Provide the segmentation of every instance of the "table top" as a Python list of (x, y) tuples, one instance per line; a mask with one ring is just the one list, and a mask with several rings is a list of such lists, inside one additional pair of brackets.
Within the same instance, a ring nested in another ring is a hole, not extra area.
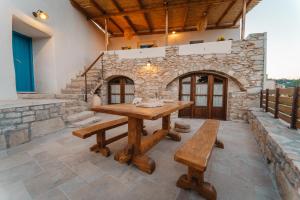
[(173, 103), (166, 103), (162, 106), (160, 107), (150, 108), (138, 107), (132, 104), (120, 104), (106, 105), (94, 107), (92, 109), (93, 111), (98, 112), (112, 114), (131, 117), (140, 119), (155, 120), (168, 115), (172, 113), (187, 107), (191, 106), (194, 102), (186, 101), (177, 101)]

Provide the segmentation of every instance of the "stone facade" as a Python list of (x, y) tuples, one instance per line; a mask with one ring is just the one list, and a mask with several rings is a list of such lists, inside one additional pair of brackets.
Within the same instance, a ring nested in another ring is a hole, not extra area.
[(8, 148), (22, 144), (32, 140), (34, 138), (56, 131), (65, 127), (65, 122), (64, 124), (63, 118), (65, 107), (65, 103), (62, 102), (58, 103), (52, 103), (40, 105), (25, 105), (20, 107), (0, 108), (0, 150)]
[[(156, 93), (165, 98), (171, 98), (177, 100), (179, 93), (178, 89), (179, 77), (192, 72), (204, 72), (217, 74), (228, 78), (229, 85), (228, 89), (227, 116), (227, 120), (246, 120), (248, 107), (258, 105), (258, 94), (263, 85), (264, 76), (265, 70), (264, 66), (265, 60), (265, 46), (266, 34), (253, 34), (243, 41), (232, 41), (232, 49), (230, 54), (207, 54), (179, 55), (179, 46), (166, 47), (166, 57), (126, 59), (121, 59), (115, 54), (105, 54), (104, 59), (104, 73), (105, 81), (101, 93), (103, 102), (107, 104), (107, 81), (116, 76), (125, 76), (131, 78), (135, 84), (135, 95), (142, 98), (154, 97)], [(147, 60), (151, 60), (151, 67), (146, 67)]]
[(261, 151), (269, 166), (269, 168), (274, 176), (281, 195), (285, 199), (293, 200), (300, 199), (300, 151), (299, 147), (300, 141), (300, 136), (299, 131), (295, 130), (288, 129), (288, 125), (281, 122), (277, 119), (275, 119), (267, 113), (263, 112), (259, 109), (254, 109), (248, 112), (249, 118), (249, 122), (254, 135), (257, 142)]

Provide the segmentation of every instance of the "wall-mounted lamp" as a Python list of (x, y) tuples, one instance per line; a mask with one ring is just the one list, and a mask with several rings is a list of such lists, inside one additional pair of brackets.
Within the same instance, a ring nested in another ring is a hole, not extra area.
[(149, 59), (147, 62), (147, 66), (146, 64), (147, 68), (149, 68), (151, 67), (151, 61)]
[(32, 13), (35, 18), (38, 18), (43, 20), (47, 20), (49, 17), (47, 13), (41, 10), (37, 10), (37, 11)]

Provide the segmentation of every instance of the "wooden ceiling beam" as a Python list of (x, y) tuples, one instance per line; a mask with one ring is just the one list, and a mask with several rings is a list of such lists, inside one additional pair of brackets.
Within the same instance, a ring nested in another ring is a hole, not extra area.
[[(105, 18), (117, 16), (125, 16), (133, 14), (149, 12), (152, 11), (165, 10), (165, 8), (164, 4), (153, 4), (152, 6), (146, 7), (140, 9), (136, 9), (128, 11), (123, 11), (123, 8), (121, 11), (114, 13), (107, 14), (96, 17), (97, 18)], [(188, 2), (181, 2), (173, 3), (169, 2), (168, 7), (169, 8), (180, 8), (188, 6), (210, 6), (217, 5), (229, 2), (236, 1), (234, 0), (218, 0), (210, 1), (204, 0), (206, 1), (191, 1), (187, 3)], [(114, 2), (116, 2), (116, 0), (111, 0)]]
[(87, 17), (87, 21), (88, 19), (89, 21), (90, 17), (86, 10), (81, 7), (75, 0), (70, 0), (71, 5), (75, 8), (85, 16)]
[[(95, 1), (97, 0), (91, 0), (91, 4), (92, 3), (94, 7), (96, 7), (98, 11), (99, 11), (101, 15), (106, 14), (107, 14), (105, 10)], [(115, 25), (119, 30), (119, 31), (123, 33), (124, 31), (112, 18), (108, 18), (109, 20), (107, 21), (109, 21)]]
[[(243, 13), (243, 8), (242, 6), (241, 11), (234, 21), (233, 24), (234, 25), (236, 25), (239, 20), (241, 17)], [(248, 10), (250, 3), (251, 5), (252, 0), (248, 0), (247, 4), (246, 5), (246, 6)]]
[[(150, 24), (150, 20), (149, 17), (147, 13), (143, 13), (145, 21), (146, 21), (149, 31), (149, 32), (153, 32), (152, 31), (153, 28), (151, 22)], [(142, 0), (137, 0), (138, 5), (140, 9), (143, 9), (144, 7)]]
[[(184, 31), (186, 24), (188, 16), (189, 11), (189, 7), (187, 4), (184, 17), (182, 28), (182, 31)], [(187, 3), (189, 3), (189, 0), (187, 0)]]
[[(74, 0), (70, 0), (71, 5), (75, 8), (85, 16), (86, 16), (87, 20), (92, 20), (92, 19), (89, 14), (85, 9), (81, 7), (79, 3), (78, 3)], [(102, 25), (95, 21), (92, 21), (95, 23), (104, 30), (105, 29)]]
[(223, 13), (218, 20), (216, 24), (218, 26), (224, 18), (235, 4), (237, 1), (232, 1), (234, 2), (231, 2)]
[[(217, 26), (213, 25), (209, 25), (207, 28), (207, 30), (221, 29), (230, 28), (239, 28), (236, 26), (231, 25), (233, 24), (227, 24), (225, 25), (221, 25)], [(197, 28), (193, 26), (191, 27), (186, 27), (185, 30), (182, 30), (182, 27), (173, 27), (169, 29), (171, 30), (175, 30), (177, 32), (182, 32), (197, 31)], [(153, 30), (152, 33), (148, 32), (136, 32), (136, 35), (143, 35), (160, 34), (165, 34), (165, 30)], [(121, 37), (124, 35), (120, 34), (114, 34), (113, 37)]]
[[(124, 18), (131, 29), (135, 34), (137, 31), (135, 27), (134, 26), (134, 25), (130, 19), (127, 15), (123, 15)], [(111, 0), (114, 5), (117, 9), (119, 13), (125, 12), (124, 11), (122, 7), (121, 7), (117, 1), (118, 0)]]

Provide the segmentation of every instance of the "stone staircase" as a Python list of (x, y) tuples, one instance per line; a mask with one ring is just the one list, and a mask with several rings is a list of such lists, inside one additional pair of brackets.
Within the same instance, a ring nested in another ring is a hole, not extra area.
[(85, 81), (84, 77), (80, 77), (80, 72), (73, 80), (72, 78), (70, 82), (65, 88), (61, 90), (61, 94), (19, 94), (19, 98), (24, 99), (59, 99), (66, 100), (65, 107), (65, 113), (63, 117), (68, 127), (83, 127), (97, 122), (102, 119), (94, 112), (90, 110), (90, 104), (92, 97), (96, 90), (96, 87), (99, 88), (102, 86), (101, 75), (101, 69), (94, 65), (94, 68), (90, 70), (87, 74), (88, 103), (84, 101), (85, 93)]
[(66, 105), (66, 122), (69, 127), (83, 127), (97, 122), (102, 119), (92, 111), (90, 111), (90, 104), (91, 98), (95, 92), (97, 87), (101, 87), (101, 70), (95, 66), (95, 68), (91, 69), (87, 74), (88, 103), (84, 101), (85, 93), (85, 78), (80, 75), (80, 73), (73, 79), (71, 79), (71, 83), (67, 84), (66, 88), (61, 90), (61, 94), (59, 97), (66, 99), (75, 99), (76, 103), (72, 102), (75, 104), (70, 103), (70, 105)]

